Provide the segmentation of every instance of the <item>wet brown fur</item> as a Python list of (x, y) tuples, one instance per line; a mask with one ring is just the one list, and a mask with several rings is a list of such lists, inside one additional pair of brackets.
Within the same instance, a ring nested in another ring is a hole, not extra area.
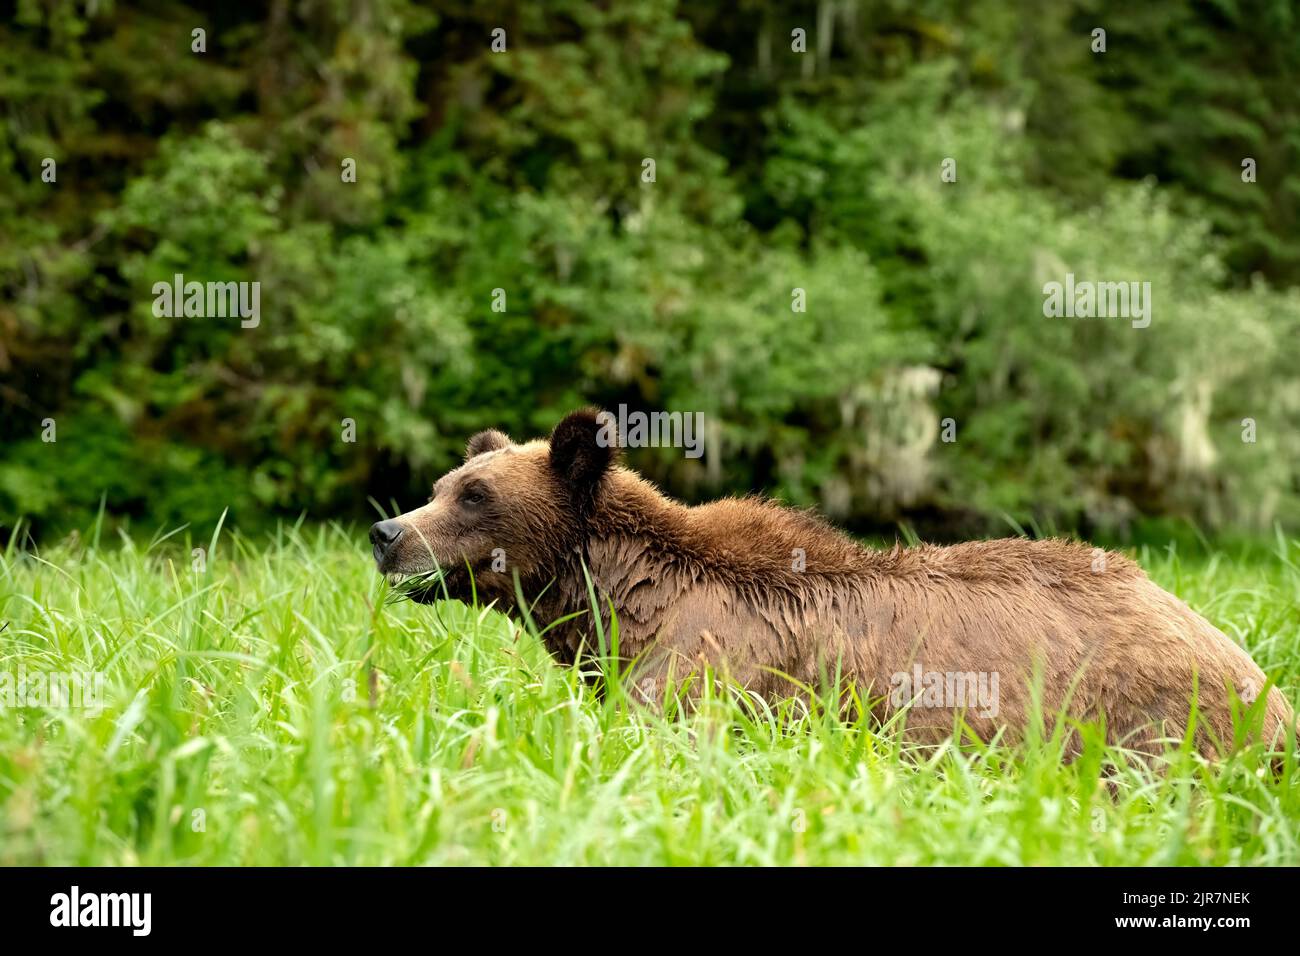
[[(758, 498), (730, 499), (690, 508), (667, 497), (635, 473), (616, 464), (613, 451), (591, 448), (590, 412), (571, 415), (547, 441), (515, 445), (497, 431), (474, 436), (465, 465), (440, 479), (433, 502), (398, 518), (407, 530), (380, 570), (412, 574), (437, 564), (446, 569), (450, 596), (468, 599), (471, 566), (478, 596), (513, 612), (517, 572), (539, 628), (589, 605), (583, 561), (598, 592), (617, 612), (621, 659), (637, 661), (632, 680), (651, 700), (707, 663), (765, 699), (789, 695), (837, 670), (871, 701), (882, 721), (895, 713), (890, 682), (918, 664), (927, 672), (998, 674), (996, 715), (973, 705), (962, 709), (965, 721), (980, 738), (1018, 739), (1033, 708), (1031, 686), (1040, 686), (1043, 710), (1089, 721), (1104, 719), (1109, 739), (1143, 751), (1184, 732), (1194, 691), (1200, 716), (1199, 749), (1211, 756), (1233, 744), (1230, 693), (1248, 698), (1265, 688), (1265, 676), (1245, 651), (1121, 555), (1062, 540), (1013, 539), (880, 550), (867, 549), (813, 515)], [(568, 664), (595, 645), (591, 616), (585, 613), (543, 635), (552, 654)], [(908, 736), (931, 743), (952, 734), (956, 707), (912, 707), (905, 720)], [(1262, 719), (1262, 734), (1279, 745), (1295, 718), (1282, 693), (1270, 688)], [(471, 486), (486, 496), (478, 506), (459, 501)], [(503, 548), (507, 571), (492, 570), (493, 548)], [(796, 548), (806, 554), (804, 570), (796, 570)]]

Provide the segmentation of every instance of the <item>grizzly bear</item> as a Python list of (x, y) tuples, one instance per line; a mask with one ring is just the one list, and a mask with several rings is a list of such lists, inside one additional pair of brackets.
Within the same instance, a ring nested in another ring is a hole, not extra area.
[(877, 550), (865, 547), (811, 514), (752, 497), (686, 507), (619, 463), (594, 410), (566, 416), (547, 439), (517, 445), (499, 431), (482, 431), (469, 441), (464, 464), (437, 480), (428, 504), (370, 528), (378, 570), (393, 577), (441, 570), (441, 579), (416, 599), (476, 599), (516, 613), (519, 594), (552, 655), (569, 664), (594, 651), (601, 637), (589, 606), (595, 592), (607, 635), (609, 607), (617, 618), (618, 658), (629, 664), (631, 685), (649, 702), (689, 686), (704, 664), (764, 699), (802, 694), (838, 674), (883, 721), (907, 707), (902, 723), (909, 739), (932, 743), (952, 734), (959, 716), (980, 739), (1018, 740), (1036, 705), (1045, 714), (1103, 723), (1109, 741), (1151, 753), (1161, 740), (1183, 737), (1195, 701), (1198, 748), (1211, 757), (1235, 746), (1233, 711), (1253, 711), (1255, 735), (1280, 746), (1295, 718), (1288, 703), (1246, 652), (1122, 555), (1060, 540), (1013, 539)]

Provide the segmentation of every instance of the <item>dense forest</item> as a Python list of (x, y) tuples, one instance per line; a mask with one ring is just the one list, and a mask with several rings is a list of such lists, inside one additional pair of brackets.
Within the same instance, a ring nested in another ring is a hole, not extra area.
[[(709, 438), (700, 460), (664, 448), (628, 451), (631, 463), (686, 500), (764, 489), (864, 530), (908, 522), (933, 535), (1005, 530), (1007, 523), (1114, 533), (1161, 519), (1235, 531), (1300, 525), (1300, 11), (1288, 0), (1117, 3), (1082, 0), (818, 0), (806, 2), (273, 0), (264, 4), (23, 0), (0, 4), (0, 530), (26, 519), (39, 537), (82, 526), (100, 509), (144, 534), (186, 522), (209, 527), (226, 507), (247, 528), (280, 516), (362, 518), (393, 499), (409, 508), (483, 426), (535, 438), (578, 404), (704, 413)], [(1148, 284), (1149, 322), (1046, 314), (1045, 288), (1067, 281)], [(156, 285), (185, 281), (258, 283), (260, 320), (158, 314)]]

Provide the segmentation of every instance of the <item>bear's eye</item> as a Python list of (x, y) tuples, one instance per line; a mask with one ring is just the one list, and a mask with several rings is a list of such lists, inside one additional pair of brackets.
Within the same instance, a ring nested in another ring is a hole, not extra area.
[(461, 494), (461, 499), (462, 503), (470, 505), (478, 505), (483, 503), (486, 497), (483, 491), (479, 488), (475, 487), (471, 487)]

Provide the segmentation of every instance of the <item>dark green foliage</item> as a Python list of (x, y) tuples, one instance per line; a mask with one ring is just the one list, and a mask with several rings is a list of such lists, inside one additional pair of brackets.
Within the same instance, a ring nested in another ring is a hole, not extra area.
[[(1295, 94), (1300, 52), (1290, 4), (845, 0), (814, 3), (538, 3), (272, 2), (269, 6), (23, 2), (0, 27), (0, 528), (27, 516), (41, 532), (79, 524), (105, 500), (109, 514), (152, 524), (212, 524), (226, 507), (241, 525), (279, 514), (362, 517), (367, 497), (411, 507), (481, 427), (534, 438), (579, 404), (705, 412), (711, 427), (703, 460), (655, 448), (629, 452), (629, 462), (687, 499), (767, 488), (866, 528), (911, 518), (932, 530), (991, 528), (1006, 516), (1064, 527), (1121, 529), (1145, 515), (1245, 528), (1300, 521), (1300, 374), (1296, 370), (1300, 137)], [(1044, 317), (1042, 285), (1069, 272), (1083, 280), (1152, 282), (1153, 324)], [(262, 319), (155, 317), (153, 283), (186, 280), (260, 282)], [(1258, 183), (1242, 182), (1242, 158), (1258, 160)], [(807, 54), (791, 52), (793, 29), (807, 30)], [(1091, 52), (1093, 28), (1107, 30), (1107, 52)], [(191, 52), (193, 29), (206, 29), (207, 52)], [(944, 159), (957, 160), (957, 182), (940, 181)], [(44, 158), (57, 161), (57, 182), (42, 182)], [(506, 30), (507, 52), (490, 49), (495, 28)], [(57, 422), (57, 443), (42, 441), (44, 419)], [(356, 160), (356, 182), (342, 181), (343, 160)]]

